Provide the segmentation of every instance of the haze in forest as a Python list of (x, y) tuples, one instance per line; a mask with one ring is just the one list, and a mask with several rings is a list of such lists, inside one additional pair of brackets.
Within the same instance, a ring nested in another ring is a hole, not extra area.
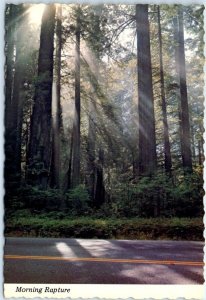
[[(114, 5), (60, 4), (7, 4), (5, 11), (5, 54), (6, 58), (5, 71), (5, 200), (6, 234), (16, 235), (15, 226), (23, 223), (31, 229), (44, 219), (45, 225), (40, 225), (40, 236), (53, 230), (47, 226), (47, 220), (75, 220), (87, 218), (89, 224), (95, 219), (122, 219), (135, 220), (152, 218), (165, 220), (179, 218), (181, 226), (186, 226), (183, 220), (195, 220), (193, 225), (202, 229), (203, 203), (203, 100), (204, 75), (203, 70), (204, 59), (203, 48), (203, 5), (149, 5), (145, 4), (129, 5)], [(71, 234), (64, 231), (64, 236), (82, 236), (74, 230)], [(105, 232), (100, 230), (90, 236), (104, 237)], [(177, 238), (177, 232), (167, 233), (169, 238)], [(57, 224), (56, 234), (61, 236), (60, 222)], [(121, 233), (126, 239), (130, 233), (121, 229)], [(111, 231), (107, 237), (118, 237), (118, 234)], [(161, 238), (161, 230), (156, 235), (149, 238)], [(132, 238), (138, 238), (138, 232), (132, 234)], [(189, 238), (190, 231), (184, 238)]]

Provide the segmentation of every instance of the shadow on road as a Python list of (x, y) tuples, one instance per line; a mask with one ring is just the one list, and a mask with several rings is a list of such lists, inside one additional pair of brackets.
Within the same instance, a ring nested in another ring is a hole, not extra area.
[(6, 254), (32, 255), (37, 255), (71, 258), (88, 258), (88, 261), (69, 261), (58, 259), (41, 260), (21, 259), (5, 260), (4, 272), (5, 276), (5, 283), (27, 283), (86, 284), (201, 284), (204, 282), (203, 275), (203, 268), (183, 265), (171, 265), (149, 264), (117, 262), (93, 262), (91, 258), (100, 258), (160, 260), (203, 261), (203, 244), (189, 243), (177, 243), (170, 241), (159, 242), (155, 241), (127, 241), (105, 240), (62, 239), (40, 239), (11, 239), (6, 244)]
[[(193, 279), (197, 282), (202, 284), (204, 282), (203, 275), (203, 268), (196, 268), (188, 266), (160, 265), (149, 265), (139, 264), (135, 265), (127, 263), (111, 263), (78, 262), (72, 262), (70, 265), (70, 271), (73, 270), (75, 275), (79, 275), (74, 278), (69, 279), (74, 283), (98, 283), (107, 284), (111, 283), (132, 284), (145, 284), (149, 283), (154, 284), (178, 284), (193, 283)], [(201, 245), (193, 243), (186, 248), (178, 243), (179, 249), (179, 253), (177, 250), (177, 244), (170, 241), (166, 242), (165, 240), (161, 247), (161, 252), (155, 246), (155, 241), (151, 246), (151, 242), (146, 241), (138, 243), (131, 241), (104, 241), (104, 245), (101, 245), (101, 240), (97, 240), (91, 241), (74, 239), (65, 243), (70, 250), (73, 251), (73, 256), (90, 258), (90, 257), (113, 258), (150, 259), (154, 256), (154, 251), (157, 250), (156, 252), (155, 259), (164, 260), (180, 260), (184, 260), (183, 253), (186, 257), (190, 256), (191, 260), (202, 261), (203, 250)], [(64, 255), (69, 254), (64, 247), (64, 251), (59, 251)], [(81, 267), (81, 273), (78, 272), (77, 267)], [(89, 275), (89, 273), (96, 274), (95, 277)]]
[(67, 240), (63, 239), (62, 241), (59, 241), (55, 243), (56, 250), (59, 252), (62, 257), (85, 257), (89, 258), (93, 256), (91, 254), (90, 252), (86, 250), (86, 248), (81, 245), (78, 241), (79, 240), (73, 239)]

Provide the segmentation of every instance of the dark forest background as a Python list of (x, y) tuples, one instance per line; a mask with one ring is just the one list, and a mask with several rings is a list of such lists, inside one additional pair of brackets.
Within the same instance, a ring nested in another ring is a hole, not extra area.
[[(59, 236), (157, 238), (161, 236), (174, 238), (179, 236), (186, 238), (193, 236), (201, 239), (203, 208), (203, 111), (204, 63), (203, 46), (203, 15), (204, 7), (200, 5), (185, 6), (179, 5), (109, 5), (51, 4), (42, 6), (42, 19), (38, 4), (7, 4), (5, 11), (5, 169), (5, 233), (13, 235), (44, 235)], [(36, 10), (35, 19), (31, 15)]]

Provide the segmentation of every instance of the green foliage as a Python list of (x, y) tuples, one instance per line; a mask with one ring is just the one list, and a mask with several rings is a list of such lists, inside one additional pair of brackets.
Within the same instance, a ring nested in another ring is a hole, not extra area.
[(203, 216), (203, 197), (204, 193), (203, 186), (203, 176), (201, 172), (200, 173), (196, 172), (193, 172), (193, 174), (189, 174), (180, 179), (177, 185), (171, 191), (171, 195), (174, 199), (173, 204), (173, 208), (175, 211), (175, 216), (179, 217), (183, 217), (187, 216), (192, 217), (199, 216)]
[(98, 209), (93, 209), (91, 212), (91, 216), (98, 219), (112, 218), (117, 217), (117, 213), (116, 215), (113, 209), (112, 210), (111, 204), (106, 202), (107, 203), (103, 203), (103, 205)]
[(144, 219), (140, 218), (124, 219), (109, 218), (105, 219), (100, 219), (88, 217), (75, 218), (67, 217), (57, 219), (44, 214), (35, 216), (30, 214), (27, 210), (21, 213), (17, 212), (11, 217), (7, 219), (6, 223), (5, 232), (6, 236), (23, 236), (46, 237), (56, 237), (79, 238), (98, 238), (121, 239), (162, 239), (185, 240), (203, 240), (203, 222), (202, 218), (195, 218), (191, 219), (187, 218), (168, 218)]
[(14, 210), (22, 208), (26, 209), (30, 209), (32, 211), (36, 212), (40, 212), (47, 211), (47, 212), (56, 210), (58, 211), (60, 207), (63, 200), (63, 198), (62, 194), (59, 190), (51, 189), (46, 190), (42, 190), (37, 187), (26, 186), (18, 189), (17, 190), (14, 195), (12, 194), (9, 195), (11, 204), (10, 206), (10, 210)]
[(64, 194), (59, 190), (54, 189), (42, 190), (36, 187), (27, 186), (20, 188), (12, 195), (12, 191), (6, 195), (9, 205), (7, 212), (8, 216), (17, 210), (21, 209), (25, 209), (29, 210), (33, 213), (42, 214), (47, 213), (50, 217), (58, 219), (65, 217), (65, 213), (71, 216), (92, 216), (96, 218), (107, 218), (116, 217), (125, 218), (138, 217), (142, 218), (159, 217), (203, 217), (203, 194), (204, 196), (202, 173), (200, 169), (186, 176), (180, 175), (173, 176), (172, 178), (164, 175), (157, 175), (151, 178), (147, 177), (143, 177), (137, 182), (117, 183), (112, 188), (110, 194), (109, 202), (103, 204), (100, 209), (96, 210), (92, 209), (92, 203), (90, 199), (88, 191), (85, 185), (79, 185)]
[(176, 178), (176, 182), (174, 182), (173, 178), (162, 175), (157, 175), (151, 178), (147, 177), (142, 178), (136, 183), (120, 183), (115, 186), (113, 190), (111, 205), (114, 213), (120, 216), (128, 217), (132, 217), (136, 216), (141, 217), (157, 217), (161, 216), (166, 217), (197, 217), (203, 215), (203, 188), (202, 175), (195, 172), (192, 174), (188, 174), (187, 176)]
[(86, 185), (81, 184), (70, 190), (66, 193), (66, 205), (68, 210), (74, 215), (81, 215), (88, 214), (89, 210), (89, 205), (90, 201), (89, 194), (85, 186)]

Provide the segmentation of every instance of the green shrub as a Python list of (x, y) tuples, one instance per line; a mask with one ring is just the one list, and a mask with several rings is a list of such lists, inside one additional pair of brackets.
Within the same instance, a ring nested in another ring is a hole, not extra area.
[(114, 215), (121, 217), (141, 217), (145, 218), (152, 217), (198, 217), (203, 215), (203, 188), (202, 175), (196, 172), (193, 173), (186, 176), (179, 176), (175, 182), (169, 176), (158, 174), (152, 177), (144, 177), (140, 179), (135, 183), (128, 182), (126, 183), (119, 183), (114, 186), (112, 190), (111, 201), (111, 209)]
[(44, 215), (39, 215), (34, 217), (30, 215), (29, 216), (25, 210), (25, 216), (21, 216), (17, 214), (6, 220), (5, 232), (6, 236), (29, 236), (78, 238), (83, 238), (134, 239), (163, 239), (186, 240), (203, 240), (203, 233), (204, 227), (202, 218), (195, 218), (191, 219), (187, 218), (158, 218), (142, 219), (138, 218), (126, 219), (114, 219), (110, 218), (106, 219), (96, 219), (89, 217), (74, 218), (70, 216), (70, 218), (58, 219), (49, 218)]
[(18, 189), (17, 190), (15, 194), (10, 196), (12, 200), (11, 203), (10, 209), (12, 210), (21, 209), (19, 208), (25, 209), (29, 209), (32, 211), (39, 212), (43, 212), (43, 211), (47, 212), (56, 210), (58, 211), (60, 207), (63, 200), (63, 198), (62, 193), (58, 190), (54, 189), (42, 190), (37, 188), (37, 187), (26, 186)]
[(89, 213), (90, 209), (89, 205), (90, 201), (89, 193), (88, 192), (85, 186), (86, 185), (81, 184), (70, 190), (66, 193), (66, 205), (68, 210), (74, 215), (84, 215)]
[(175, 216), (180, 217), (194, 217), (203, 216), (203, 197), (204, 193), (203, 186), (203, 179), (202, 175), (197, 173), (198, 172), (194, 172), (194, 173), (187, 176), (180, 180), (173, 190), (171, 192), (172, 198), (173, 196), (173, 201), (172, 206), (175, 212)]

